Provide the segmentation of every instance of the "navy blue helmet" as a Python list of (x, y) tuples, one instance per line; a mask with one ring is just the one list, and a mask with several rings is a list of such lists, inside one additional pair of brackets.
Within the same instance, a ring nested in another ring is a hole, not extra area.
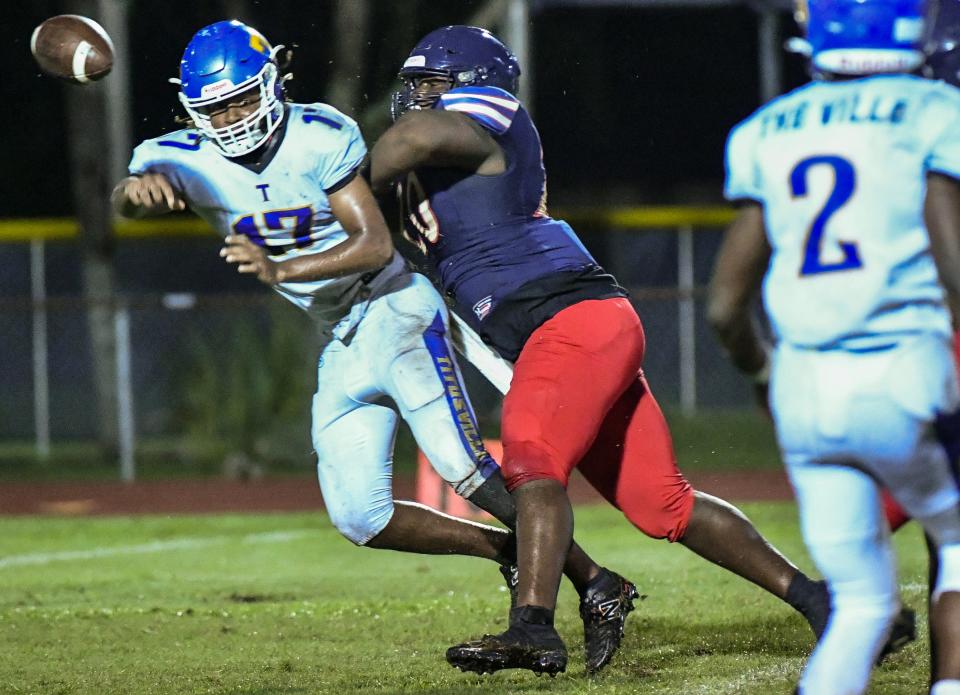
[(960, 0), (929, 0), (926, 39), (924, 43), (924, 50), (927, 60), (924, 72), (930, 78), (943, 80), (960, 87)]
[[(225, 156), (234, 157), (253, 151), (279, 126), (284, 114), (282, 83), (275, 57), (282, 46), (272, 47), (258, 31), (236, 20), (217, 22), (199, 30), (186, 47), (180, 65), (180, 78), (172, 81), (180, 85), (180, 100), (198, 130), (214, 144)], [(243, 93), (249, 93), (252, 99), (259, 99), (258, 108), (246, 118), (229, 126), (214, 128), (209, 114)]]
[(796, 0), (796, 17), (805, 34), (805, 52), (809, 56), (815, 73), (834, 75), (863, 75), (877, 73), (910, 72), (919, 68), (923, 62), (921, 47), (924, 22), (924, 0)]
[(489, 86), (501, 88), (511, 93), (516, 94), (521, 69), (516, 58), (503, 43), (487, 30), (477, 27), (453, 25), (434, 30), (421, 39), (408, 56), (399, 73), (399, 77), (403, 83), (402, 89), (394, 94), (392, 113), (395, 119), (408, 110), (431, 108), (443, 91), (415, 94), (419, 80), (426, 78), (442, 78), (448, 81), (448, 89), (466, 86)]

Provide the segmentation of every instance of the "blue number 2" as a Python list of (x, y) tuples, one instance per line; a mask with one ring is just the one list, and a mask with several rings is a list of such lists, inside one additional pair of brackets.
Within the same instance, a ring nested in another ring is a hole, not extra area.
[(834, 186), (826, 202), (814, 220), (808, 232), (805, 244), (803, 261), (800, 271), (801, 276), (830, 272), (856, 269), (862, 267), (856, 243), (843, 241), (838, 242), (843, 254), (843, 260), (833, 263), (823, 263), (820, 259), (823, 233), (830, 217), (844, 205), (852, 197), (856, 183), (855, 167), (847, 160), (837, 156), (822, 155), (810, 157), (801, 161), (795, 166), (790, 175), (791, 191), (793, 198), (807, 196), (807, 173), (813, 167), (820, 165), (830, 166), (834, 170), (835, 179)]

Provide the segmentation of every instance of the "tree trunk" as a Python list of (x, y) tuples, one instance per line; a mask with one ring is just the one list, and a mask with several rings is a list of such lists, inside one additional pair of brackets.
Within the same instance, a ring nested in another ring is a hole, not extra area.
[(332, 32), (335, 42), (334, 71), (325, 96), (325, 101), (356, 119), (362, 107), (364, 80), (366, 76), (367, 39), (369, 35), (370, 15), (370, 7), (369, 0), (336, 0), (335, 6), (334, 27)]
[(246, 23), (251, 21), (250, 16), (249, 7), (246, 0), (221, 0), (219, 4), (224, 18), (229, 20), (236, 19)]
[[(90, 336), (98, 433), (98, 439), (105, 456), (115, 456), (118, 448), (116, 368), (116, 346), (111, 303), (114, 297), (112, 214), (109, 202), (109, 193), (112, 186), (106, 86), (102, 82), (82, 87), (67, 86), (68, 139), (74, 207), (80, 229), (79, 246), (84, 298), (88, 302), (87, 323)], [(97, 18), (98, 3), (94, 0), (71, 0), (70, 12)]]

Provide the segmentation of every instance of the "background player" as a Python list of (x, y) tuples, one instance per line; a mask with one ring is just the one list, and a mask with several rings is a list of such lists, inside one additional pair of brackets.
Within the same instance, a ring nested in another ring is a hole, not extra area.
[(886, 485), (901, 505), (924, 525), (939, 547), (940, 567), (931, 619), (938, 644), (936, 695), (960, 692), (960, 513), (954, 465), (958, 454), (958, 399), (948, 306), (960, 317), (960, 112), (960, 92), (949, 86), (904, 74), (921, 67), (922, 2), (890, 0), (816, 0), (798, 7), (811, 52), (815, 82), (768, 104), (731, 132), (727, 147), (726, 197), (740, 204), (740, 212), (724, 238), (711, 287), (709, 314), (735, 364), (747, 374), (763, 373), (771, 364), (749, 310), (762, 279), (765, 305), (779, 341), (772, 359), (771, 403), (780, 445), (800, 505), (801, 527), (810, 552), (830, 584), (834, 610), (827, 629), (804, 670), (799, 691), (806, 694), (865, 692), (871, 669), (898, 608), (894, 560), (880, 504), (879, 483)]
[[(418, 444), (443, 478), (460, 494), (512, 527), (516, 513), (497, 466), (485, 451), (448, 339), (448, 314), (440, 296), (425, 277), (409, 272), (394, 250), (387, 227), (365, 181), (356, 175), (367, 153), (356, 123), (328, 105), (284, 103), (274, 50), (259, 32), (241, 23), (223, 21), (200, 30), (186, 48), (180, 68), (180, 99), (196, 127), (148, 140), (136, 148), (129, 168), (132, 175), (115, 186), (114, 205), (125, 216), (152, 215), (190, 207), (227, 240), (220, 254), (241, 272), (254, 275), (314, 317), (323, 342), (312, 412), (312, 436), (318, 459), (318, 476), (331, 520), (341, 533), (358, 545), (422, 553), (475, 555), (499, 561), (509, 582), (516, 551), (512, 534), (501, 529), (456, 519), (417, 504), (392, 500), (392, 449), (400, 414), (408, 422)], [(578, 547), (572, 546), (566, 570), (582, 598), (586, 645), (595, 669), (607, 664), (619, 644), (624, 620), (636, 591), (631, 583), (593, 563)]]
[(600, 268), (565, 223), (548, 217), (540, 139), (531, 119), (514, 94), (521, 68), (505, 46), (488, 32), (475, 27), (451, 26), (430, 33), (416, 45), (399, 73), (405, 87), (395, 98), (395, 114), (403, 114), (375, 145), (371, 156), (372, 186), (382, 193), (398, 182), (409, 235), (428, 256), (444, 289), (476, 330), (506, 358), (516, 361), (513, 380), (503, 406), (504, 473), (518, 505), (519, 598), (505, 633), (448, 649), (448, 661), (462, 669), (483, 672), (513, 667), (553, 673), (566, 668), (566, 650), (552, 623), (562, 561), (571, 541), (573, 516), (565, 488), (571, 470), (578, 465), (589, 481), (647, 535), (681, 542), (698, 554), (762, 586), (802, 612), (818, 635), (829, 611), (825, 587), (810, 580), (770, 547), (740, 512), (717, 498), (695, 492), (677, 469), (667, 426), (640, 370), (645, 343), (639, 318), (615, 280)]

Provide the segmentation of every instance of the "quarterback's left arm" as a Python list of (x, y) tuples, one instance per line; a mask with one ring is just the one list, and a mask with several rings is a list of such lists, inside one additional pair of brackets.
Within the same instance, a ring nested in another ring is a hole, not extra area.
[(264, 283), (271, 285), (286, 282), (307, 282), (376, 270), (386, 265), (392, 257), (394, 249), (387, 225), (366, 181), (361, 176), (354, 176), (350, 182), (328, 195), (331, 210), (349, 237), (332, 248), (320, 253), (305, 255), (279, 262), (270, 260), (263, 248), (255, 244), (246, 236), (233, 234), (226, 237), (225, 245), (219, 254), (229, 263), (236, 264), (240, 273), (253, 274)]
[(480, 174), (495, 174), (503, 172), (506, 165), (504, 153), (498, 144), (482, 127), (466, 116), (455, 111), (425, 110), (408, 112), (387, 130), (372, 149), (370, 166), (371, 186), (378, 195), (384, 192), (403, 175), (420, 167), (453, 167)]
[(737, 216), (726, 232), (716, 261), (709, 287), (707, 315), (721, 342), (728, 351), (735, 366), (741, 371), (762, 382), (769, 367), (768, 348), (762, 339), (752, 308), (754, 300), (758, 293), (770, 258), (771, 250), (766, 237), (762, 205), (751, 201), (741, 207)]

